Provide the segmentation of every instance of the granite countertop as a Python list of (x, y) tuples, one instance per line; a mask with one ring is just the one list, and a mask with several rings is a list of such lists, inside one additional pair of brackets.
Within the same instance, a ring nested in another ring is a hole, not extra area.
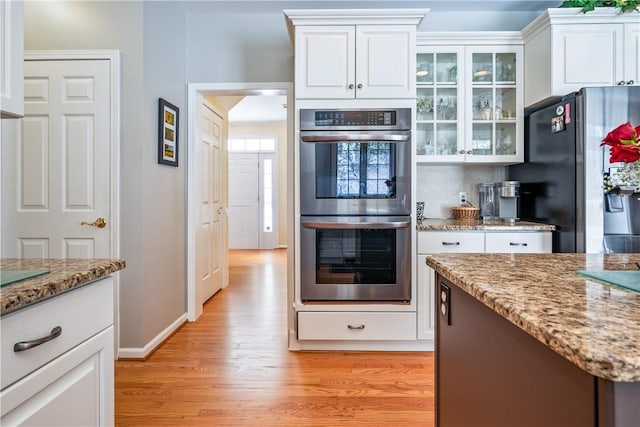
[(416, 229), (419, 231), (466, 231), (470, 230), (481, 231), (510, 231), (514, 232), (527, 231), (555, 231), (555, 226), (553, 225), (523, 221), (518, 221), (513, 224), (506, 223), (500, 220), (485, 222), (481, 220), (471, 221), (464, 221), (449, 219), (424, 219), (421, 221), (417, 221)]
[(640, 382), (640, 293), (579, 275), (576, 270), (637, 270), (636, 262), (640, 262), (640, 254), (440, 254), (427, 257), (427, 265), (431, 267), (482, 303), (563, 357), (590, 374), (607, 380), (623, 382)]
[(80, 287), (125, 268), (125, 261), (116, 259), (0, 259), (0, 270), (50, 270), (50, 273), (4, 286), (0, 288), (0, 315), (7, 314), (73, 289)]

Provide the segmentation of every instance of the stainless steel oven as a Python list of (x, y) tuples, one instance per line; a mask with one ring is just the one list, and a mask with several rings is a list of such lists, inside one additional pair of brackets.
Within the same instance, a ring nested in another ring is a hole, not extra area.
[(317, 301), (408, 302), (411, 298), (411, 222), (409, 216), (303, 216), (301, 220), (301, 301), (306, 302)]
[(411, 210), (410, 189), (411, 153), (411, 109), (407, 108), (391, 109), (300, 109), (300, 211), (302, 215), (410, 215)]

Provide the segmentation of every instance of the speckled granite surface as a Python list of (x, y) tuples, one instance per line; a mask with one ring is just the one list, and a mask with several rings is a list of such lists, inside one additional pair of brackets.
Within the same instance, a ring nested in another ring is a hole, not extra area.
[(427, 257), (427, 264), (488, 307), (588, 373), (612, 381), (640, 382), (640, 293), (635, 292), (576, 274), (579, 269), (637, 270), (635, 263), (640, 261), (640, 254), (442, 254)]
[(0, 315), (4, 315), (81, 286), (125, 268), (125, 260), (103, 259), (1, 259), (0, 263), (0, 270), (35, 270), (46, 269), (52, 271), (47, 274), (8, 285), (0, 288)]
[(514, 224), (510, 224), (500, 221), (494, 221), (485, 223), (481, 220), (473, 221), (462, 221), (450, 219), (426, 219), (417, 222), (416, 230), (421, 231), (462, 231), (467, 230), (490, 231), (510, 231), (514, 232), (525, 231), (551, 231), (555, 230), (555, 226), (546, 224), (522, 221), (518, 221)]

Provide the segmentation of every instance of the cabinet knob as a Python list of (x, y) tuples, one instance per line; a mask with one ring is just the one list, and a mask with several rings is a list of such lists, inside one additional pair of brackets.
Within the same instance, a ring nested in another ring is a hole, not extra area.
[(362, 89), (363, 87), (363, 86), (360, 82), (357, 86), (358, 89)]
[(618, 82), (617, 85), (625, 85), (625, 82), (622, 80)]
[(460, 150), (459, 153), (460, 154), (465, 154), (465, 151), (464, 150)]
[(350, 89), (354, 89), (354, 84), (349, 84), (348, 87)]
[(472, 150), (469, 150), (465, 153), (471, 155), (472, 154)]
[(630, 85), (634, 85), (635, 81), (634, 83), (634, 80), (630, 80), (625, 84)]

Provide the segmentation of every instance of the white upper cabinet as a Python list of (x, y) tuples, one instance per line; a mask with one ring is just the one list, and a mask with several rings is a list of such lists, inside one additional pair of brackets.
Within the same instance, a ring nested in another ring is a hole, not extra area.
[[(636, 24), (624, 24), (624, 31), (624, 67), (623, 78), (626, 78), (625, 83), (630, 84), (640, 85), (640, 22)], [(638, 15), (638, 20), (640, 21), (640, 15)]]
[(567, 9), (549, 9), (522, 31), (525, 44), (525, 105), (531, 105), (550, 96), (561, 96), (584, 87), (620, 85), (638, 85), (640, 74), (640, 15), (634, 12), (621, 14), (612, 8), (599, 8), (584, 15), (577, 7)]
[(3, 118), (23, 116), (24, 108), (23, 86), (24, 82), (23, 75), (23, 55), (24, 47), (23, 22), (24, 6), (21, 0), (1, 0), (0, 5), (0, 116)]
[(284, 11), (293, 27), (295, 51), (295, 98), (300, 99), (412, 99), (416, 96), (415, 76), (416, 26), (428, 10), (407, 9), (398, 11), (390, 10), (289, 10)]
[(417, 107), (416, 158), (418, 162), (445, 163), (477, 163), (510, 164), (523, 162), (523, 91), (522, 40), (513, 33), (458, 34), (447, 40), (447, 34), (422, 33), (418, 41), (415, 77), (417, 81)]

